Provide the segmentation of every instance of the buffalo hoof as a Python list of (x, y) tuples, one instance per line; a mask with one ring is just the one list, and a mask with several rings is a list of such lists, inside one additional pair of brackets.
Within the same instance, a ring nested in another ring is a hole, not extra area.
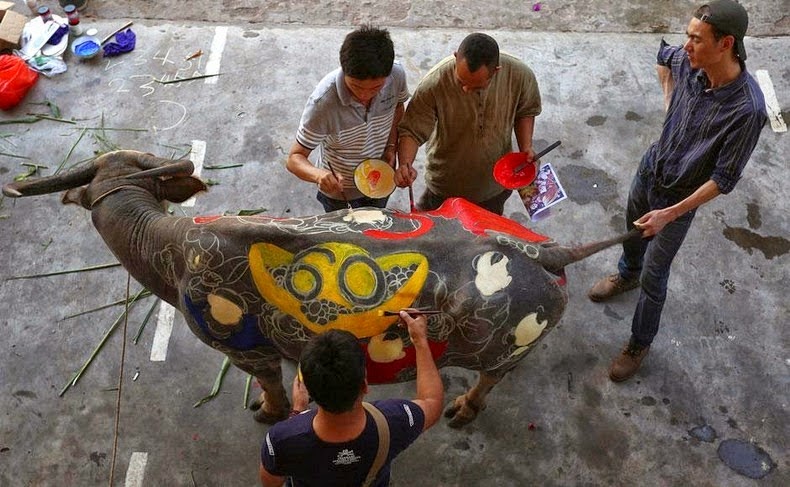
[(451, 418), (447, 425), (453, 428), (459, 428), (475, 420), (479, 412), (485, 409), (486, 405), (484, 404), (480, 406), (476, 405), (467, 399), (465, 395), (463, 395), (456, 398), (454, 402), (445, 410), (444, 415), (447, 418)]
[(271, 412), (266, 410), (264, 402), (257, 398), (250, 403), (249, 407), (253, 412), (253, 418), (258, 422), (271, 425), (288, 418), (288, 411), (278, 412)]
[(267, 412), (264, 408), (260, 408), (253, 413), (253, 418), (258, 422), (271, 425), (288, 418), (288, 413), (283, 414), (281, 413), (271, 413)]

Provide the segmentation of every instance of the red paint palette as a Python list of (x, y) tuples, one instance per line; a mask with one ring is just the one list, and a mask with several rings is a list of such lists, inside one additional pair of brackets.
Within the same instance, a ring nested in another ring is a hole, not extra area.
[[(534, 180), (536, 176), (536, 165), (528, 162), (527, 153), (521, 152), (512, 152), (504, 156), (497, 161), (494, 167), (493, 174), (495, 180), (504, 187), (508, 189), (518, 189), (530, 185)], [(515, 172), (520, 166), (525, 166), (520, 170)]]

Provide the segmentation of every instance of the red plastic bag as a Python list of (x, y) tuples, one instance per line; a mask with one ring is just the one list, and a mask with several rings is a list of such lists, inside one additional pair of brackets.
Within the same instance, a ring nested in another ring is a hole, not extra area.
[(0, 55), (0, 109), (4, 110), (8, 110), (18, 105), (38, 79), (38, 73), (28, 67), (26, 63), (19, 57), (11, 55)]

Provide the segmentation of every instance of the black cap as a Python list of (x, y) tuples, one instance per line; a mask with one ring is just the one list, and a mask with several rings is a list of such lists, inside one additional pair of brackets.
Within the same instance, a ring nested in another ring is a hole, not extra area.
[(747, 58), (743, 41), (748, 25), (748, 15), (744, 7), (732, 0), (715, 0), (701, 7), (708, 7), (709, 13), (696, 15), (697, 18), (715, 27), (722, 33), (726, 35), (731, 35), (735, 38), (736, 52), (739, 58), (743, 61)]

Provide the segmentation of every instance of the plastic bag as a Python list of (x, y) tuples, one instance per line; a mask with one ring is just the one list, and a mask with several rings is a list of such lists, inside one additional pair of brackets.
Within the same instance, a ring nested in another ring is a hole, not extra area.
[(0, 55), (0, 109), (4, 110), (8, 110), (18, 105), (38, 79), (38, 73), (30, 69), (22, 59), (16, 56), (10, 55)]
[(60, 56), (52, 56), (38, 55), (27, 60), (28, 66), (35, 71), (49, 77), (62, 73), (67, 71), (67, 65)]

